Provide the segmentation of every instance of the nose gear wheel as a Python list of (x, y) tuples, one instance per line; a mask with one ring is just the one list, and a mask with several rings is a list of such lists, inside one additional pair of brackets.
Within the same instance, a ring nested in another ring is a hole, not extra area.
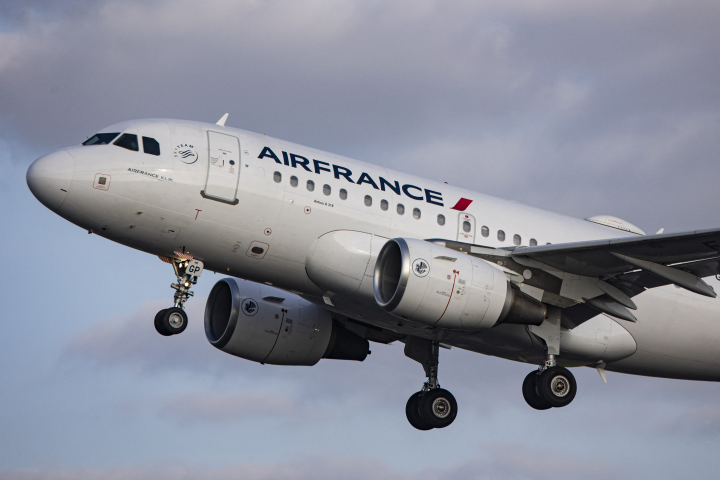
[(161, 257), (162, 260), (172, 264), (177, 278), (177, 283), (172, 283), (171, 286), (175, 291), (174, 298), (174, 306), (160, 311), (156, 315), (154, 321), (154, 325), (158, 333), (164, 336), (169, 336), (181, 333), (187, 328), (188, 321), (188, 317), (184, 309), (184, 304), (194, 293), (190, 290), (191, 286), (196, 284), (198, 277), (202, 272), (203, 266), (202, 262), (196, 260), (176, 259), (169, 259)]

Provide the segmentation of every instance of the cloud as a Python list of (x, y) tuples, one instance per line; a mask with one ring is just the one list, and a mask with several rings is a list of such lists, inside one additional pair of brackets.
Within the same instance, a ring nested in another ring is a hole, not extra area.
[(298, 404), (288, 397), (268, 392), (253, 392), (223, 393), (198, 391), (173, 396), (165, 401), (158, 410), (158, 414), (184, 422), (193, 421), (224, 423), (248, 418), (269, 417), (306, 417), (309, 413), (305, 407)]
[(155, 301), (142, 304), (137, 311), (130, 315), (108, 318), (76, 334), (65, 348), (64, 353), (67, 359), (80, 358), (90, 361), (99, 366), (108, 366), (121, 365), (133, 367), (141, 371), (181, 371), (186, 370), (212, 373), (213, 369), (222, 368), (226, 355), (212, 347), (204, 338), (203, 316), (205, 299), (198, 298), (186, 303), (189, 320), (185, 334), (168, 337), (161, 337), (155, 330), (153, 320), (158, 310), (167, 307), (167, 302)]
[(397, 468), (386, 462), (372, 458), (338, 457), (320, 454), (307, 455), (303, 458), (271, 464), (243, 463), (221, 468), (203, 468), (188, 466), (127, 467), (111, 469), (84, 469), (70, 470), (56, 469), (10, 470), (0, 471), (0, 480), (115, 480), (175, 479), (180, 480), (193, 478), (216, 479), (269, 480), (320, 480), (341, 478), (351, 480), (371, 479), (376, 480), (408, 480), (412, 478), (423, 478), (429, 480), (480, 480), (501, 478), (546, 480), (620, 478), (632, 478), (628, 471), (624, 472), (611, 463), (598, 463), (584, 456), (574, 456), (519, 444), (482, 445), (482, 452), (469, 459), (444, 468), (429, 468), (415, 471)]
[[(285, 391), (289, 390), (304, 401), (321, 399), (325, 401), (350, 398), (360, 402), (380, 402), (390, 392), (403, 398), (418, 390), (425, 378), (420, 365), (405, 357), (402, 343), (387, 345), (371, 343), (372, 354), (363, 362), (322, 360), (314, 367), (301, 367), (262, 365), (229, 355), (211, 346), (206, 340), (203, 324), (203, 317), (205, 298), (195, 297), (185, 305), (189, 316), (188, 328), (182, 334), (164, 338), (154, 330), (153, 321), (155, 313), (166, 305), (161, 301), (153, 301), (142, 304), (135, 313), (118, 317), (109, 317), (76, 333), (63, 350), (64, 365), (74, 370), (91, 368), (101, 371), (125, 369), (150, 378), (171, 375), (190, 375), (196, 378), (209, 378), (222, 385), (230, 381), (250, 385), (271, 387), (280, 381)], [(463, 378), (476, 369), (483, 378), (492, 378), (480, 368), (485, 363), (498, 364), (501, 370), (508, 369), (512, 371), (526, 367), (460, 350), (442, 351), (442, 378), (461, 385)], [(485, 398), (501, 398), (517, 387), (508, 377), (507, 384), (494, 382), (494, 388), (482, 393)], [(232, 401), (223, 396), (214, 398), (219, 402)], [(195, 405), (199, 394), (192, 393), (190, 397)], [(208, 392), (209, 398), (216, 394)]]
[(434, 178), (440, 164), (450, 183), (577, 216), (607, 213), (624, 217), (646, 229), (688, 229), (720, 224), (720, 213), (709, 207), (716, 200), (713, 179), (720, 171), (717, 161), (720, 102), (714, 92), (720, 79), (718, 51), (717, 2), (701, 0), (683, 4), (650, 2), (554, 1), (539, 5), (522, 2), (356, 2), (226, 1), (78, 2), (65, 3), (39, 1), (6, 3), (12, 28), (0, 35), (4, 46), (0, 55), (0, 126), (4, 140), (28, 147), (34, 154), (81, 141), (100, 127), (125, 119), (157, 116), (214, 121), (229, 110), (230, 124)]

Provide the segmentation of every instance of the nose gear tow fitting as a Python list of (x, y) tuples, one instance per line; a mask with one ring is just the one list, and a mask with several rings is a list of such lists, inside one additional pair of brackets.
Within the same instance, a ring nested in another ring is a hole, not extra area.
[(174, 306), (166, 309), (160, 310), (155, 317), (154, 324), (157, 332), (164, 336), (169, 336), (181, 333), (186, 329), (188, 322), (188, 318), (184, 308), (184, 304), (194, 293), (190, 290), (191, 286), (196, 284), (199, 277), (203, 270), (203, 264), (201, 261), (192, 259), (170, 259), (161, 257), (161, 260), (172, 264), (178, 282), (170, 285), (175, 290), (174, 299)]
[(405, 343), (405, 355), (410, 358), (421, 363), (428, 379), (424, 384), (421, 391), (417, 392), (411, 396), (406, 405), (406, 415), (409, 422), (413, 427), (419, 430), (429, 430), (435, 428), (443, 428), (449, 426), (455, 419), (457, 415), (457, 403), (453, 395), (448, 391), (440, 388), (438, 380), (439, 349), (441, 345), (438, 341), (430, 340), (412, 336), (408, 336)]

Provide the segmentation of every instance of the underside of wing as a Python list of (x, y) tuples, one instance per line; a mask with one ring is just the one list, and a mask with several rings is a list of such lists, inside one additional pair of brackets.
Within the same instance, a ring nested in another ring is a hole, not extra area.
[[(699, 261), (704, 262), (720, 256), (720, 229), (679, 233), (583, 242), (532, 247), (521, 247), (513, 251), (513, 257), (520, 256), (531, 258), (562, 271), (579, 275), (590, 276), (617, 275), (636, 269), (637, 266), (613, 254), (618, 254), (622, 256), (663, 265), (669, 265)], [(717, 269), (713, 270), (712, 261), (695, 270), (697, 276), (706, 276), (718, 273)]]

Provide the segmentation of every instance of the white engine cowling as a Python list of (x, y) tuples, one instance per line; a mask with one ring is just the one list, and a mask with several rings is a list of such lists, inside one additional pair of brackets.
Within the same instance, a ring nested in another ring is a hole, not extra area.
[(270, 286), (229, 278), (223, 278), (215, 284), (207, 300), (205, 312), (205, 330), (208, 341), (217, 348), (227, 353), (256, 362), (280, 365), (314, 365), (322, 358), (353, 360), (363, 361), (370, 350), (368, 341), (344, 328), (340, 323), (332, 319), (330, 312), (291, 293)]
[(396, 238), (387, 242), (379, 254), (374, 271), (373, 285), (376, 303), (391, 314), (423, 324), (445, 328), (480, 330), (488, 329), (499, 323), (508, 323), (540, 325), (546, 316), (546, 306), (511, 286), (503, 272), (492, 263), (423, 240)]

